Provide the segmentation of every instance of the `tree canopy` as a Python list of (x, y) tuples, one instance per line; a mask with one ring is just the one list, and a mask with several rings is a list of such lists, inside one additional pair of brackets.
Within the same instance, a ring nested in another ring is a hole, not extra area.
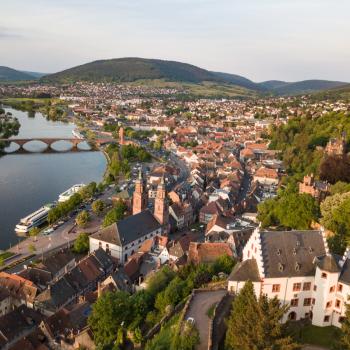
[(258, 207), (258, 219), (262, 222), (262, 227), (277, 226), (281, 226), (285, 228), (296, 229), (309, 229), (312, 222), (317, 220), (319, 216), (319, 207), (315, 199), (308, 194), (299, 194), (293, 191), (284, 190), (286, 191), (280, 191), (277, 197), (262, 202)]
[(104, 218), (103, 223), (103, 227), (106, 227), (124, 218), (127, 207), (125, 203), (122, 201), (120, 200), (116, 202), (115, 207), (108, 211)]
[(259, 300), (257, 299), (252, 282), (247, 281), (233, 302), (231, 313), (227, 323), (227, 330), (225, 342), (226, 349), (231, 350), (268, 350), (272, 349), (279, 350), (292, 350), (299, 348), (290, 338), (286, 336), (284, 326), (281, 321), (288, 308), (281, 306), (277, 298), (270, 299), (262, 295)]

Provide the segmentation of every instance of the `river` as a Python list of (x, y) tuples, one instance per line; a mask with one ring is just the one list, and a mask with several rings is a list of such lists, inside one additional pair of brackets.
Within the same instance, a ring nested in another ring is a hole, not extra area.
[[(87, 152), (44, 154), (40, 153), (18, 154), (8, 154), (0, 157), (0, 249), (7, 249), (10, 245), (18, 242), (18, 238), (13, 229), (21, 218), (34, 211), (44, 204), (56, 201), (60, 193), (77, 183), (88, 183), (92, 181), (101, 182), (106, 165), (106, 159), (101, 152)], [(12, 138), (31, 138), (36, 137), (49, 138), (64, 137), (73, 138), (72, 131), (76, 126), (72, 123), (66, 123), (49, 121), (40, 113), (36, 113), (34, 118), (29, 118), (27, 112), (18, 111), (11, 108), (5, 108), (6, 112), (11, 112), (13, 116), (17, 117), (21, 125), (19, 134)], [(44, 146), (40, 143), (32, 141), (24, 148), (37, 151)], [(69, 148), (69, 144), (63, 141), (55, 143), (54, 148), (62, 150)], [(12, 143), (7, 152), (16, 148)]]

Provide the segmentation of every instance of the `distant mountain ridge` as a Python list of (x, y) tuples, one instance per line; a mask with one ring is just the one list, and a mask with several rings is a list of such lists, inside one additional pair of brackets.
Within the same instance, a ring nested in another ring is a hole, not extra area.
[(22, 81), (35, 80), (47, 74), (37, 72), (33, 72), (21, 71), (5, 66), (0, 66), (0, 81)]
[(154, 81), (159, 80), (171, 82), (183, 83), (202, 84), (206, 82), (216, 84), (218, 90), (221, 84), (243, 90), (250, 94), (254, 92), (255, 94), (292, 95), (322, 91), (335, 88), (339, 88), (348, 84), (343, 82), (322, 80), (309, 80), (294, 82), (289, 82), (276, 80), (272, 80), (258, 83), (239, 75), (221, 72), (210, 71), (190, 64), (175, 61), (171, 61), (156, 59), (149, 59), (133, 57), (120, 58), (94, 61), (51, 74), (46, 74), (34, 72), (23, 72), (6, 67), (0, 67), (0, 81), (33, 80), (38, 79), (42, 82), (47, 83), (71, 83), (77, 81), (130, 83), (137, 81)]
[(34, 78), (33, 76), (24, 72), (19, 71), (5, 66), (0, 66), (0, 81), (12, 81), (29, 80), (33, 80)]

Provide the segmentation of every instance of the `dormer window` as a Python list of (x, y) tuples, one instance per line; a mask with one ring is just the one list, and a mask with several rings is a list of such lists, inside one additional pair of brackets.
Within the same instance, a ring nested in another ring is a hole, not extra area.
[(293, 255), (296, 255), (297, 251), (296, 252), (296, 248), (293, 248)]
[(299, 271), (300, 269), (300, 265), (297, 261), (295, 264), (295, 271)]
[(281, 254), (281, 250), (279, 249), (277, 249), (277, 252), (276, 252), (279, 257)]
[(278, 264), (278, 268), (281, 273), (284, 269), (284, 268), (283, 264), (279, 263)]
[(312, 254), (313, 252), (313, 248), (311, 247), (309, 247), (309, 253)]

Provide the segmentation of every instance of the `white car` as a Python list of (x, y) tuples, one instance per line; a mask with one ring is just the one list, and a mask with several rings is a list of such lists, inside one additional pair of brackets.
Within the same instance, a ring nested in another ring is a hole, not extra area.
[(44, 235), (48, 235), (52, 233), (53, 231), (54, 233), (54, 229), (53, 228), (49, 228), (45, 230), (44, 230), (42, 234)]

